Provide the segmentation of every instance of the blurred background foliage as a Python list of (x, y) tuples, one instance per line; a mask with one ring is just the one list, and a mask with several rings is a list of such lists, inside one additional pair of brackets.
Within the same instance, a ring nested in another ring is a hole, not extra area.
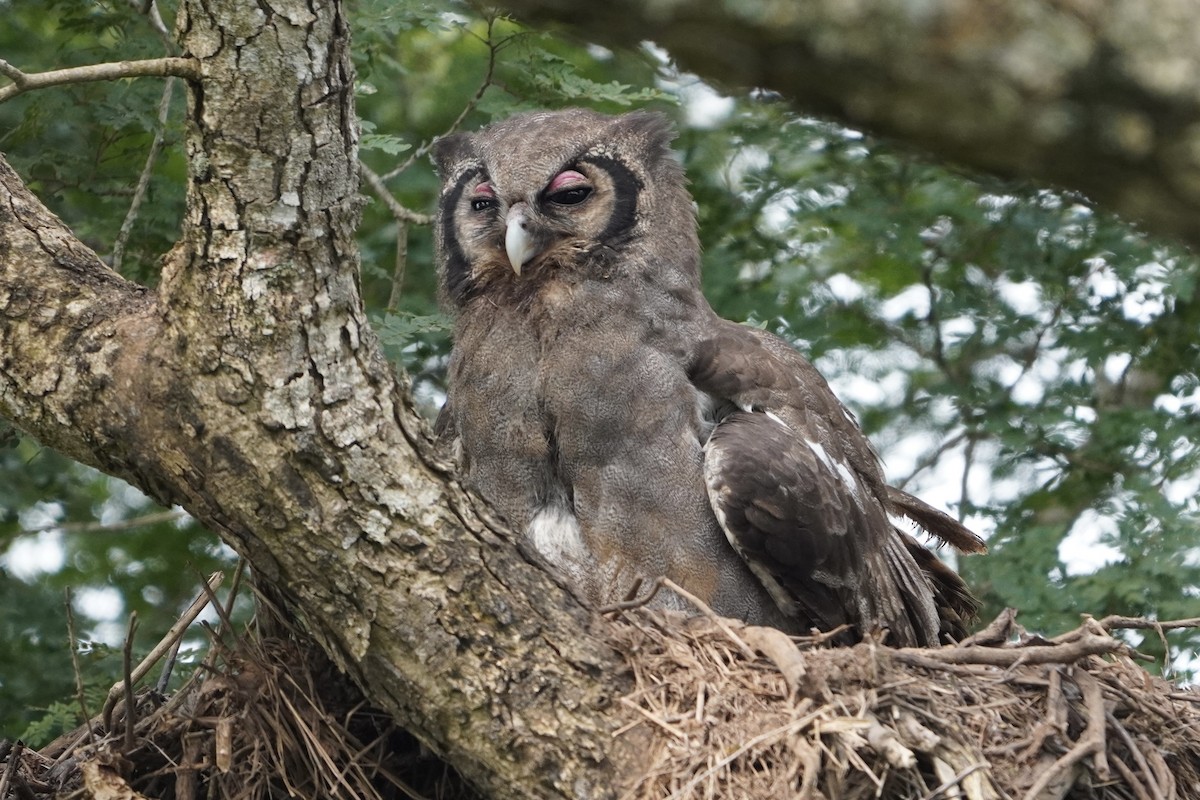
[[(956, 513), (990, 538), (991, 553), (957, 565), (986, 603), (984, 617), (1014, 605), (1026, 627), (1051, 634), (1076, 626), (1080, 613), (1199, 617), (1200, 269), (1195, 258), (1172, 243), (1154, 240), (1069, 193), (973, 175), (825, 122), (797, 116), (779, 97), (753, 90), (720, 95), (652, 49), (621, 53), (527, 29), (460, 4), (389, 0), (348, 0), (357, 66), (364, 164), (381, 177), (397, 203), (420, 216), (432, 212), (437, 183), (425, 151), (434, 138), (454, 128), (473, 129), (520, 109), (585, 105), (609, 112), (651, 107), (672, 115), (699, 212), (708, 298), (726, 317), (765, 326), (795, 342), (820, 368), (876, 441), (893, 481)], [(146, 650), (166, 631), (212, 569), (230, 568), (234, 554), (181, 513), (166, 514), (130, 487), (59, 456), (3, 425), (0, 440), (0, 736), (44, 740), (77, 721), (62, 589), (72, 586), (88, 687), (105, 687), (116, 678), (126, 617), (136, 609), (141, 622), (138, 646)], [(183, 87), (161, 81), (146, 79), (55, 88), (26, 94), (0, 105), (0, 148), (39, 196), (92, 247), (130, 279), (151, 285), (178, 231), (184, 194)], [(360, 235), (364, 297), (388, 354), (414, 377), (418, 398), (435, 413), (449, 344), (446, 320), (438, 312), (428, 224), (400, 219), (364, 186), (368, 202)], [(26, 71), (160, 55), (172, 49), (135, 3), (112, 0), (0, 0), (0, 57)], [(1139, 649), (1191, 671), (1200, 635), (1187, 631), (1169, 637), (1131, 635)], [(160, 5), (169, 28), (175, 9)]]

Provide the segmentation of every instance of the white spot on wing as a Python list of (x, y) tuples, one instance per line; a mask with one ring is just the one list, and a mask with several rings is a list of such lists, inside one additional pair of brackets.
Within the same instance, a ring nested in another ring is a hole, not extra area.
[(828, 454), (822, 445), (811, 440), (805, 439), (805, 443), (825, 466), (832, 472), (837, 472), (833, 459)]
[(791, 427), (777, 415), (771, 411), (764, 411), (765, 415), (769, 418), (785, 428), (790, 431)]
[(803, 441), (817, 457), (820, 462), (831, 472), (839, 476), (860, 508), (865, 507), (858, 479), (846, 464), (840, 460), (835, 461), (819, 443), (806, 439)]

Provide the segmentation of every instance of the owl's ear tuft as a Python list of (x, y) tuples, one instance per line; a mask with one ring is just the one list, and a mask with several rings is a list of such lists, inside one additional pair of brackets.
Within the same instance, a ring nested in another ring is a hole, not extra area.
[(626, 136), (639, 139), (645, 143), (647, 152), (669, 151), (671, 144), (676, 137), (675, 127), (670, 119), (664, 114), (654, 111), (635, 111), (616, 117), (616, 128)]
[(432, 148), (432, 156), (441, 179), (446, 180), (455, 166), (465, 160), (476, 158), (476, 154), (472, 135), (465, 133), (456, 133), (437, 139)]

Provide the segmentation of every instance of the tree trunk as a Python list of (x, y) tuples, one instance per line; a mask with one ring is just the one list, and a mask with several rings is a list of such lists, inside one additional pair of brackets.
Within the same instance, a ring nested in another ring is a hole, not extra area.
[(954, 161), (1000, 175), (1031, 178), (1082, 191), (1104, 205), (1158, 231), (1200, 245), (1200, 49), (1195, 45), (1199, 0), (1175, 0), (1150, 6), (1140, 0), (1006, 0), (1002, 2), (879, 0), (766, 0), (667, 2), (627, 0), (586, 5), (569, 0), (504, 0), (499, 4), (536, 23), (556, 22), (591, 41), (630, 46), (649, 39), (666, 48), (682, 67), (728, 86), (776, 89), (802, 109), (901, 140)]
[(278, 0), (268, 5), (190, 0), (180, 8), (178, 28), (184, 55), (198, 60), (203, 78), (189, 87), (187, 214), (179, 243), (165, 260), (157, 292), (130, 284), (112, 272), (26, 190), (6, 163), (0, 164), (0, 412), (49, 446), (131, 482), (166, 504), (178, 503), (215, 530), (287, 597), (321, 644), (374, 701), (494, 797), (609, 797), (635, 763), (632, 739), (610, 736), (625, 712), (607, 707), (629, 680), (605, 636), (604, 624), (516, 549), (509, 534), (457, 485), (433, 452), (424, 426), (382, 355), (360, 305), (355, 231), (359, 216), (357, 136), (347, 24), (339, 1)]
[[(35, 199), (0, 158), (0, 413), (44, 443), (138, 486), (164, 503), (178, 503), (224, 538), (285, 595), (332, 658), (382, 707), (492, 797), (611, 797), (630, 785), (643, 765), (648, 734), (611, 735), (636, 713), (614, 701), (632, 686), (607, 624), (554, 581), (453, 478), (379, 349), (362, 310), (358, 286), (356, 129), (347, 25), (339, 0), (276, 0), (258, 5), (225, 0), (182, 0), (178, 28), (185, 56), (196, 60), (202, 77), (189, 86), (187, 217), (155, 292), (116, 276)], [(614, 41), (654, 37), (709, 76), (778, 88), (806, 105), (999, 171), (1061, 180), (1174, 233), (1199, 239), (1200, 147), (1194, 147), (1196, 55), (1167, 34), (1182, 29), (1164, 10), (1149, 15), (1129, 1), (1106, 4), (1014, 2), (978, 8), (890, 2), (746, 3), (720, 18), (713, 3), (584, 6), (546, 1), (544, 14), (570, 14)], [(533, 0), (509, 0), (512, 8), (542, 7)]]

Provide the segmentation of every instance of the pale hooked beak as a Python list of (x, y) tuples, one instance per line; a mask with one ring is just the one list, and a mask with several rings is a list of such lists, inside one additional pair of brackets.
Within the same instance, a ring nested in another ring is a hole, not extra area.
[(518, 202), (512, 206), (508, 212), (506, 222), (505, 250), (514, 272), (519, 276), (523, 267), (538, 251), (535, 239), (529, 232), (529, 223), (526, 217), (527, 207), (524, 202)]

